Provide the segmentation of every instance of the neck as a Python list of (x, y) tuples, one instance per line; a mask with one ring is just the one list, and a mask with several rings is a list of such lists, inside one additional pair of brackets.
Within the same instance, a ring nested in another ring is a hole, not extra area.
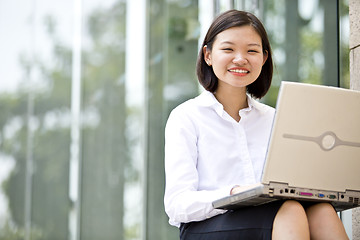
[(237, 121), (240, 121), (240, 117), (239, 112), (240, 110), (248, 107), (247, 97), (246, 93), (246, 89), (245, 87), (243, 88), (218, 88), (215, 94), (215, 96), (219, 102), (223, 105), (225, 111), (233, 118)]

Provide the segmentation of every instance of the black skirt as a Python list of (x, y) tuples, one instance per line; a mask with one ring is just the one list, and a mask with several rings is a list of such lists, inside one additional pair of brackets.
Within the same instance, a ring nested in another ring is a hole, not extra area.
[(275, 201), (275, 202), (253, 207), (248, 207), (235, 210), (230, 210), (225, 213), (200, 222), (193, 222), (181, 224), (180, 229), (180, 240), (223, 240), (244, 239), (248, 240), (257, 239), (266, 240), (271, 239), (272, 233), (273, 222), (276, 215), (283, 202), (284, 201)]

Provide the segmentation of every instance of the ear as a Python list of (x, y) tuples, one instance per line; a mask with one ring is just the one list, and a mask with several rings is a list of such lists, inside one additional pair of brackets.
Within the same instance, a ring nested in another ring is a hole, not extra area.
[(211, 53), (206, 44), (203, 48), (204, 60), (207, 64), (207, 65), (211, 66), (212, 65), (211, 58)]
[(266, 49), (263, 54), (263, 66), (268, 58), (268, 52)]

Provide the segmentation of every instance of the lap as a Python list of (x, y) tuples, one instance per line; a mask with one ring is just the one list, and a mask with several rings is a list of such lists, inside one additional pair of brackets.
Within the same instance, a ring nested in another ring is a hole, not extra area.
[[(254, 207), (240, 208), (242, 209), (228, 211), (225, 213), (200, 222), (192, 222), (184, 224), (181, 224), (180, 231), (180, 240), (199, 240), (203, 239), (205, 240), (220, 239), (224, 240), (229, 239), (271, 239), (273, 224), (276, 214), (285, 201), (276, 201), (274, 202)], [(307, 202), (301, 201), (299, 202), (305, 210), (318, 204), (315, 202)]]
[(273, 222), (276, 215), (283, 202), (284, 201), (278, 201), (254, 207), (249, 207), (231, 211), (200, 222), (194, 222), (182, 224), (180, 228), (180, 240), (197, 240), (204, 239), (209, 240), (216, 239), (220, 239), (224, 240), (229, 239), (271, 239)]

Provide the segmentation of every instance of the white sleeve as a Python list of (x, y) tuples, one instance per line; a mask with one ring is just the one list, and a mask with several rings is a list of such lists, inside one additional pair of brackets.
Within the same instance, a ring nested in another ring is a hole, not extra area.
[(190, 119), (180, 111), (175, 110), (170, 114), (165, 130), (165, 163), (166, 183), (165, 196), (164, 198), (165, 210), (170, 219), (169, 222), (171, 225), (178, 226), (183, 223), (203, 220), (225, 212), (224, 210), (220, 210), (212, 208), (212, 201), (229, 195), (232, 186), (225, 187), (221, 189), (205, 191), (198, 191), (197, 150), (197, 134), (196, 127)]

